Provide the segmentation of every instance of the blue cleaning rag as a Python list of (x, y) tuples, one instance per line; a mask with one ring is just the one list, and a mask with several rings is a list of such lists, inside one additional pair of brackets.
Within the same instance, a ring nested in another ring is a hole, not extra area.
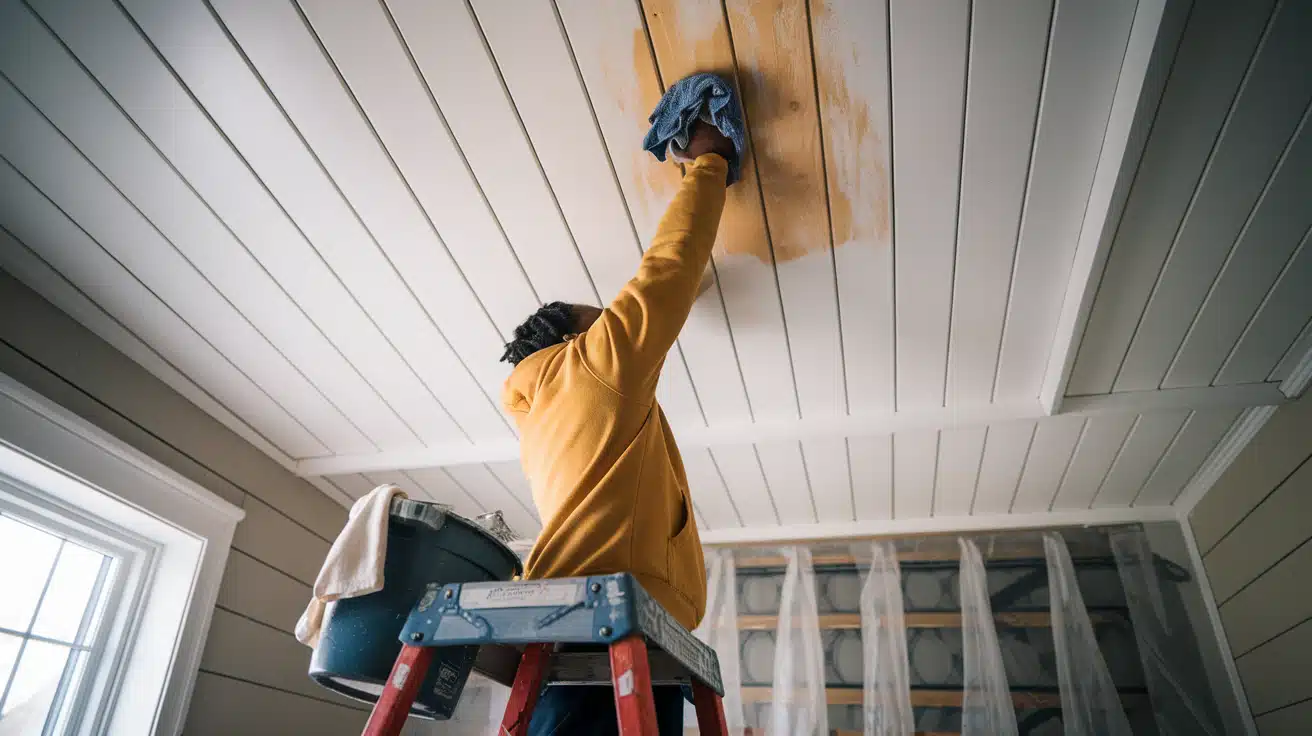
[(644, 138), (643, 147), (661, 161), (666, 161), (668, 143), (672, 141), (680, 150), (687, 147), (694, 123), (699, 119), (714, 126), (733, 143), (735, 151), (729, 162), (728, 185), (739, 181), (746, 140), (741, 108), (733, 86), (721, 77), (712, 73), (699, 73), (682, 79), (669, 88), (649, 117), (652, 126)]

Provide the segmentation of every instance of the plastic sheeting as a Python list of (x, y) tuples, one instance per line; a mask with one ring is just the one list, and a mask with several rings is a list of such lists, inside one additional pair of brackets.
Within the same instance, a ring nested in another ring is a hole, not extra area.
[(788, 562), (782, 587), (774, 656), (773, 692), (768, 733), (772, 736), (829, 736), (825, 679), (824, 652), (821, 641), (817, 608), (816, 585), (811, 552), (804, 547), (792, 547), (781, 550)]
[(1067, 545), (1059, 533), (1047, 532), (1043, 536), (1047, 566), (1051, 616), (1065, 733), (1071, 736), (1132, 736), (1132, 731), (1100, 649), (1080, 591)]
[[(743, 734), (745, 730), (740, 664), (736, 568), (732, 551), (726, 549), (706, 550), (709, 563), (707, 607), (702, 622), (693, 633), (714, 650), (719, 661), (720, 671), (725, 692), (722, 701), (729, 734)], [(696, 722), (695, 710), (690, 702), (685, 709), (685, 728), (691, 728)]]
[(1218, 736), (1224, 732), (1214, 700), (1209, 694), (1205, 682), (1198, 683), (1199, 671), (1186, 671), (1196, 659), (1196, 652), (1179, 650), (1189, 646), (1187, 632), (1173, 632), (1163, 589), (1153, 554), (1144, 531), (1140, 528), (1114, 531), (1109, 538), (1126, 598), (1140, 658), (1160, 736), (1201, 735)]
[[(496, 736), (499, 732), (511, 689), (476, 673), (471, 673), (453, 715), (448, 721), (420, 728), (447, 736)], [(411, 717), (410, 723), (429, 723)]]
[(963, 538), (958, 540), (961, 553), (960, 568), (960, 597), (962, 613), (963, 665), (963, 691), (962, 736), (1016, 736), (1018, 732), (1015, 710), (1004, 668), (990, 603), (987, 577), (979, 549), (973, 541)]
[(869, 568), (860, 592), (860, 604), (864, 675), (863, 686), (863, 732), (865, 736), (904, 736), (914, 731), (913, 713), (910, 701), (910, 686), (907, 644), (900, 568), (895, 545), (890, 541), (877, 542), (853, 546), (854, 558), (864, 561), (869, 556)]

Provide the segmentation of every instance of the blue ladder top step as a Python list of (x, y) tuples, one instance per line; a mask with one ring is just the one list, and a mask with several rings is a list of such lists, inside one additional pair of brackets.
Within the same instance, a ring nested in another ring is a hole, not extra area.
[[(690, 675), (723, 696), (723, 687), (715, 652), (684, 628), (641, 587), (631, 574), (618, 574), (530, 581), (431, 584), (410, 615), (399, 637), (403, 643), (414, 646), (506, 645), (553, 643), (581, 645), (607, 645), (635, 634), (643, 635), (650, 645), (667, 654)], [(653, 661), (653, 679), (665, 679), (656, 676), (657, 662)]]

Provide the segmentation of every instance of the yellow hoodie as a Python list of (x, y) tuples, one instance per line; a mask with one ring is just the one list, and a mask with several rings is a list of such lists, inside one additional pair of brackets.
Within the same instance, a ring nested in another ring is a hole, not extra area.
[(690, 165), (635, 276), (584, 335), (536, 352), (520, 362), (505, 384), (502, 403), (515, 418), (521, 433), (521, 461), (545, 526), (526, 563), (526, 579), (552, 578), (628, 571), (685, 627), (694, 629), (704, 614), (706, 594), (704, 562), (681, 457), (665, 417), (654, 397), (659, 372), (697, 297), (703, 271), (709, 260), (725, 199), (727, 164), (720, 156), (707, 153)]

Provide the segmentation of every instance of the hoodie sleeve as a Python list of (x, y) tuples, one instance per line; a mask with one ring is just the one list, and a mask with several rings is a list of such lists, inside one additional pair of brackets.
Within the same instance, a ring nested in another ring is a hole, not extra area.
[(668, 350), (672, 347), (697, 297), (704, 270), (709, 260), (724, 205), (728, 164), (717, 154), (704, 154), (688, 166), (679, 190), (668, 207), (650, 246), (644, 254), (637, 273), (578, 342), (585, 361), (598, 378), (622, 394), (652, 393)]

